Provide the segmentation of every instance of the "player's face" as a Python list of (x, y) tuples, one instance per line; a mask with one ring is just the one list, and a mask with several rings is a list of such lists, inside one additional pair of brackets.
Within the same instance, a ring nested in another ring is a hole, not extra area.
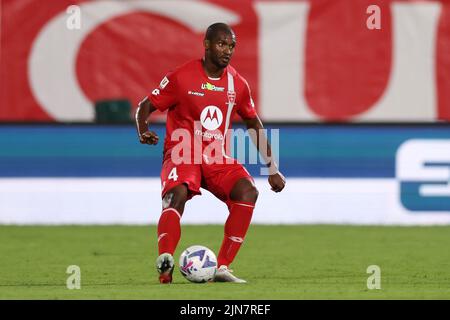
[(210, 42), (209, 47), (210, 58), (214, 64), (221, 68), (225, 68), (230, 62), (236, 45), (236, 41), (234, 33), (219, 32), (217, 36)]

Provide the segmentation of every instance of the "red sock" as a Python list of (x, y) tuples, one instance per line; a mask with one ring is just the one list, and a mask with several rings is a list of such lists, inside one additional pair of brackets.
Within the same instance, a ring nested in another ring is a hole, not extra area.
[(225, 224), (224, 238), (218, 255), (218, 266), (224, 265), (228, 266), (232, 263), (240, 248), (249, 227), (254, 208), (254, 204), (240, 201), (234, 201), (229, 205), (230, 213)]
[(159, 220), (157, 232), (158, 236), (158, 246), (159, 254), (168, 253), (173, 254), (180, 239), (181, 233), (180, 220), (181, 216), (177, 210), (173, 208), (167, 208), (162, 211), (161, 216)]

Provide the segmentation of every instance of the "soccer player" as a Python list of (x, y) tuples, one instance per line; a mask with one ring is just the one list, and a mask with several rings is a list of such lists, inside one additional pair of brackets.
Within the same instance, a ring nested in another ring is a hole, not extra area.
[[(223, 241), (218, 256), (218, 268), (214, 281), (245, 283), (246, 281), (236, 277), (229, 268), (238, 252), (247, 232), (258, 195), (253, 179), (242, 165), (227, 155), (224, 148), (231, 121), (236, 112), (243, 120), (248, 128), (259, 132), (264, 128), (256, 113), (247, 81), (229, 64), (236, 46), (235, 32), (225, 23), (216, 23), (208, 27), (204, 40), (204, 58), (191, 61), (168, 73), (150, 95), (140, 102), (136, 114), (136, 124), (140, 142), (144, 144), (154, 145), (158, 143), (159, 138), (155, 132), (149, 130), (147, 119), (154, 110), (167, 111), (166, 132), (161, 178), (162, 184), (162, 212), (157, 227), (159, 256), (156, 265), (161, 283), (171, 283), (174, 266), (173, 255), (181, 235), (180, 220), (184, 211), (185, 203), (195, 195), (201, 195), (200, 187), (207, 189), (228, 206), (229, 215), (225, 224)], [(254, 140), (258, 150), (268, 162), (269, 172), (268, 182), (274, 192), (280, 192), (285, 187), (285, 178), (278, 170), (277, 164), (271, 158), (271, 149), (266, 136), (257, 134)], [(200, 149), (195, 145), (200, 140)], [(261, 149), (267, 150), (265, 155)]]

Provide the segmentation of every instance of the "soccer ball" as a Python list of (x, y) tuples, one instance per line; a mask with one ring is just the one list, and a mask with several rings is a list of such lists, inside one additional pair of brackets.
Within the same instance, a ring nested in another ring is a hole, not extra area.
[(197, 283), (201, 283), (209, 281), (213, 279), (217, 270), (217, 259), (214, 253), (208, 248), (204, 246), (199, 245), (191, 246), (182, 252), (179, 261), (180, 267), (180, 271), (185, 278), (190, 281)]

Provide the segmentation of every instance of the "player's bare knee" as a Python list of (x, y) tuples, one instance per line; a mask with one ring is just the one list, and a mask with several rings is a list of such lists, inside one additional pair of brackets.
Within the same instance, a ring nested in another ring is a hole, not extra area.
[(241, 201), (249, 203), (256, 203), (259, 193), (257, 189), (254, 185), (249, 183), (249, 184), (242, 187), (238, 189), (232, 190), (235, 191), (231, 193), (231, 200), (236, 201)]
[(169, 208), (173, 208), (179, 212), (181, 214), (183, 213), (185, 204), (187, 200), (187, 196), (188, 192), (187, 187), (184, 185), (180, 185), (168, 191), (164, 197), (163, 198), (162, 204), (163, 210)]
[(183, 214), (185, 204), (185, 200), (184, 200), (172, 193), (167, 193), (165, 197), (163, 199), (163, 206), (162, 204), (163, 209), (172, 208), (176, 210), (181, 214), (179, 215)]
[(248, 179), (244, 178), (237, 181), (230, 194), (230, 196), (231, 200), (236, 201), (241, 201), (251, 203), (256, 203), (259, 193), (253, 182)]
[(256, 187), (252, 185), (252, 186), (249, 187), (245, 189), (244, 194), (243, 192), (241, 201), (243, 201), (251, 203), (256, 203), (257, 199), (258, 199), (259, 193)]

